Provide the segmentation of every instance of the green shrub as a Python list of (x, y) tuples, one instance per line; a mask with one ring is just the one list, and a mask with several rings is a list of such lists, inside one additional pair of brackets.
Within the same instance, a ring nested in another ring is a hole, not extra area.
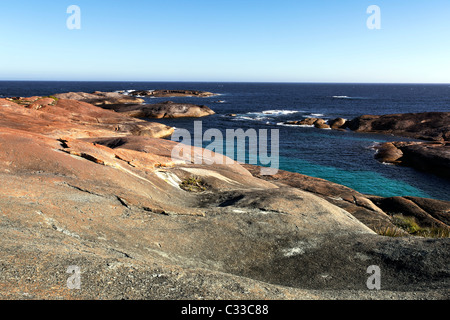
[(186, 191), (193, 192), (201, 192), (206, 191), (208, 186), (207, 185), (203, 180), (197, 177), (190, 177), (181, 182), (180, 187), (182, 189)]

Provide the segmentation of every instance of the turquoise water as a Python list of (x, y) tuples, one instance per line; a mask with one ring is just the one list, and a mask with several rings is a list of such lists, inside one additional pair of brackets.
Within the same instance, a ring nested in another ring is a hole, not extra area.
[(372, 171), (348, 170), (344, 170), (339, 168), (319, 165), (303, 160), (295, 159), (284, 157), (280, 157), (280, 169), (286, 171), (297, 172), (302, 174), (327, 180), (344, 185), (365, 194), (377, 195), (385, 197), (400, 196), (405, 196), (432, 197), (428, 194), (402, 181), (388, 178), (378, 173)]

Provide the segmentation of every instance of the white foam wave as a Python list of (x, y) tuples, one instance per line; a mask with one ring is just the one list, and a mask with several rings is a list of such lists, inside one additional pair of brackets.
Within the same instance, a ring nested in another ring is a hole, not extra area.
[(137, 91), (133, 89), (128, 89), (130, 90), (118, 90), (114, 92), (119, 93), (120, 93), (124, 95), (128, 95), (132, 92)]
[(301, 111), (291, 110), (264, 110), (266, 111), (256, 112), (249, 112), (244, 115), (249, 116), (253, 116), (265, 118), (270, 117), (276, 117), (298, 113)]
[(282, 122), (277, 123), (275, 124), (279, 126), (294, 127), (303, 127), (312, 128), (315, 126), (313, 125), (303, 125), (289, 124)]
[(358, 100), (371, 99), (367, 97), (354, 97), (342, 95), (343, 96), (332, 96), (332, 98), (337, 99), (347, 99)]
[(333, 98), (340, 99), (348, 99), (352, 97), (347, 96), (332, 96)]
[(259, 121), (266, 121), (266, 124), (271, 124), (270, 121), (276, 117), (288, 115), (298, 113), (303, 111), (293, 110), (263, 110), (265, 111), (255, 112), (250, 112), (243, 114), (238, 114), (232, 119), (234, 120), (238, 120)]
[(242, 120), (257, 121), (261, 120), (261, 119), (249, 117), (247, 116), (236, 116), (231, 120)]
[(282, 115), (286, 115), (298, 113), (300, 112), (296, 110), (266, 110), (261, 112), (264, 113), (262, 114), (269, 115), (279, 116)]

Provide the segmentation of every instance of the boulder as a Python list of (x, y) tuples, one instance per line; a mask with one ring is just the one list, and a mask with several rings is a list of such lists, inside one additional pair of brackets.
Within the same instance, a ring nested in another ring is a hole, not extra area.
[(326, 122), (324, 119), (318, 119), (313, 123), (315, 128), (324, 129), (330, 129), (330, 127)]
[(314, 123), (320, 119), (317, 118), (306, 118), (302, 120), (297, 124), (304, 125), (314, 125)]
[(391, 142), (387, 142), (377, 146), (375, 148), (377, 151), (374, 158), (381, 162), (387, 163), (398, 164), (402, 162), (398, 160), (403, 157), (403, 152), (399, 149), (392, 143)]
[(335, 119), (331, 120), (330, 119), (329, 124), (332, 129), (340, 129), (344, 127), (346, 122), (346, 120), (342, 118), (337, 118)]

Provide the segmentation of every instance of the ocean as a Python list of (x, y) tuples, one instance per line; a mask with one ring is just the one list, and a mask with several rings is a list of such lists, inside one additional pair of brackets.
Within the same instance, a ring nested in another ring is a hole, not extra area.
[(216, 114), (205, 118), (153, 119), (148, 120), (188, 130), (193, 133), (194, 121), (202, 121), (203, 131), (212, 128), (218, 129), (225, 133), (225, 129), (279, 129), (279, 169), (285, 170), (325, 179), (344, 185), (363, 193), (387, 197), (394, 196), (418, 196), (450, 201), (450, 182), (446, 179), (411, 168), (379, 163), (374, 158), (375, 151), (372, 147), (377, 143), (391, 141), (408, 141), (413, 139), (380, 134), (357, 133), (348, 131), (324, 130), (308, 127), (290, 126), (282, 123), (291, 120), (300, 120), (306, 117), (319, 117), (325, 119), (341, 117), (349, 120), (364, 114), (386, 114), (437, 111), (450, 111), (450, 84), (360, 84), (264, 83), (174, 82), (62, 82), (40, 81), (0, 81), (0, 97), (43, 95), (74, 91), (92, 92), (99, 91), (176, 89), (197, 90), (213, 92), (220, 95), (206, 98), (189, 97), (177, 98), (145, 98), (148, 103), (155, 103), (167, 100), (205, 105), (214, 110)]

